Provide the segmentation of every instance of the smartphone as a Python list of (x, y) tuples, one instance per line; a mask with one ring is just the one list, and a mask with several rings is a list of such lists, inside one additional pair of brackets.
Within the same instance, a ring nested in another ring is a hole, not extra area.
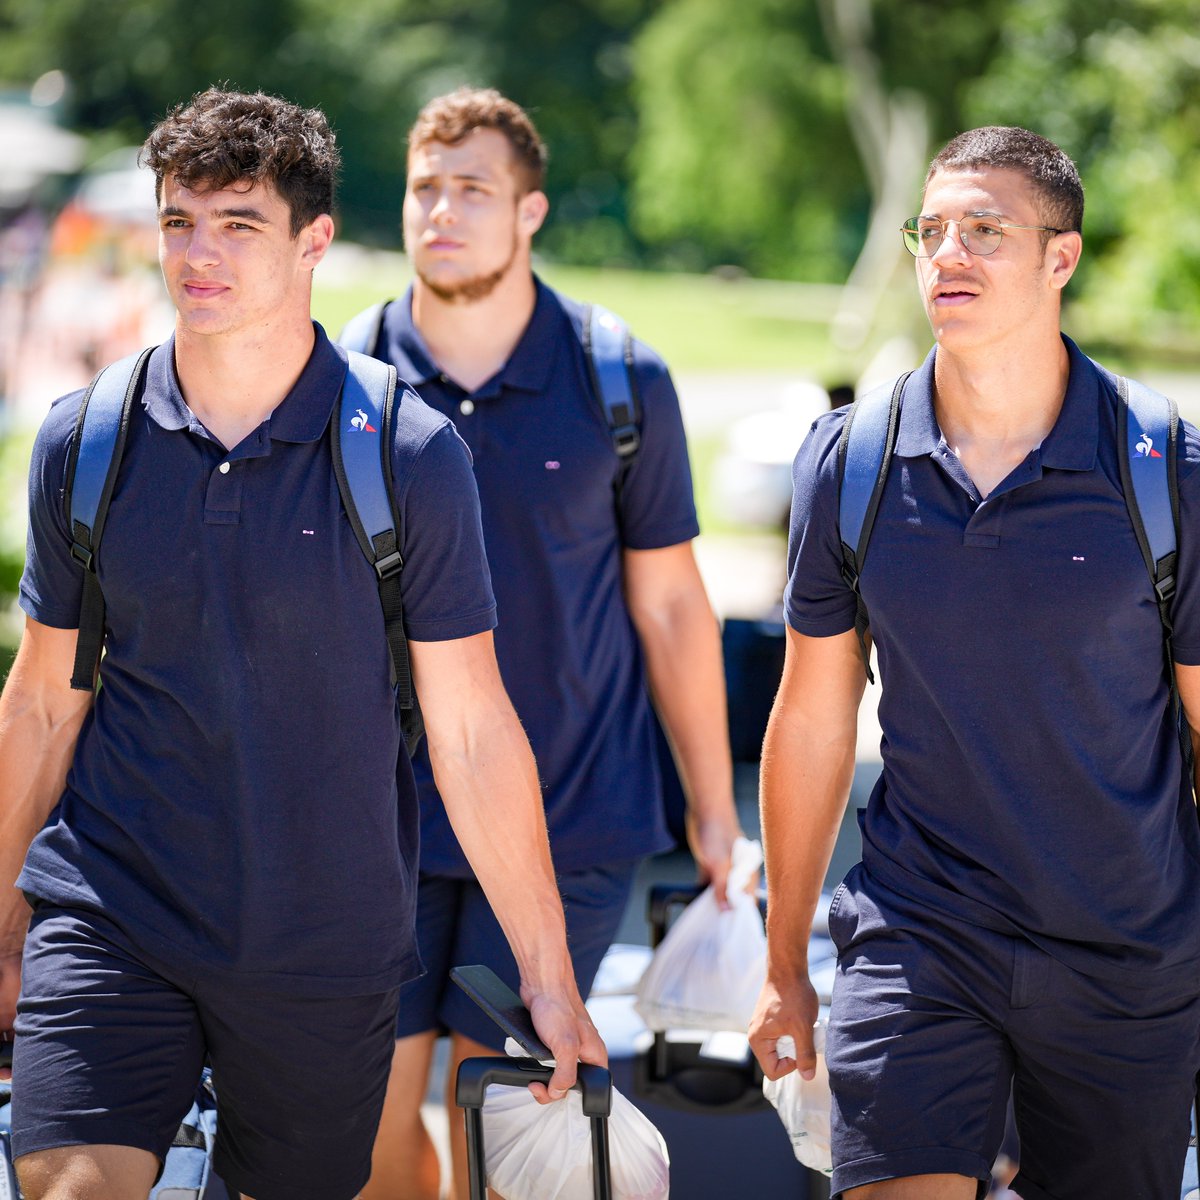
[(554, 1058), (553, 1054), (536, 1032), (529, 1012), (516, 993), (485, 965), (469, 965), (451, 968), (450, 978), (497, 1024), (499, 1028), (515, 1041), (527, 1055), (540, 1061)]

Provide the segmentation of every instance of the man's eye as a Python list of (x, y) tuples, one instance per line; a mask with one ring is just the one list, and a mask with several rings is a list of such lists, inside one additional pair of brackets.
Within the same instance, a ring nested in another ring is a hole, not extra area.
[(999, 236), (1002, 231), (997, 223), (985, 221), (979, 221), (970, 225), (969, 232), (972, 235), (976, 235), (988, 238)]
[(934, 241), (940, 241), (943, 235), (943, 227), (939, 224), (928, 224), (922, 225), (918, 228), (918, 235), (923, 243), (928, 243)]

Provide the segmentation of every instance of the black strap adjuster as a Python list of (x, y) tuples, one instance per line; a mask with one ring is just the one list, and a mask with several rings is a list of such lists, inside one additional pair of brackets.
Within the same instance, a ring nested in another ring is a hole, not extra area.
[(376, 560), (373, 565), (379, 580), (383, 581), (399, 573), (403, 565), (401, 555), (397, 550), (392, 552)]
[(73, 541), (70, 550), (72, 556), (86, 571), (93, 571), (94, 556), (93, 550), (77, 541)]
[(640, 443), (640, 434), (636, 425), (631, 423), (611, 429), (611, 434), (617, 453), (623, 459), (633, 455), (638, 450)]

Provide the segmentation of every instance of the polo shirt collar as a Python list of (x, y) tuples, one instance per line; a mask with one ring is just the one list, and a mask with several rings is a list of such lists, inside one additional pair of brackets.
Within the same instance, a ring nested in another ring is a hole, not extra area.
[[(274, 440), (298, 443), (313, 442), (322, 437), (328, 425), (333, 405), (340, 393), (347, 369), (345, 354), (334, 347), (320, 325), (314, 321), (315, 344), (308, 361), (292, 389), (264, 422), (266, 434)], [(164, 430), (186, 429), (195, 419), (183, 398), (175, 368), (173, 336), (153, 352), (147, 366), (143, 404), (148, 415)]]
[[(478, 389), (477, 395), (486, 396), (497, 394), (502, 388), (537, 393), (544, 390), (559, 346), (569, 320), (552, 291), (535, 275), (535, 307), (529, 322), (509, 359), (497, 374)], [(394, 304), (388, 314), (388, 348), (400, 378), (418, 387), (440, 377), (442, 373), (415, 325), (412, 314), (412, 287)]]
[[(1102, 384), (1100, 370), (1078, 348), (1072, 340), (1062, 335), (1069, 357), (1069, 378), (1062, 408), (1056, 422), (1041, 446), (1041, 463), (1043, 467), (1068, 470), (1090, 470), (1095, 464), (1099, 434), (1099, 411)], [(935, 346), (906, 382), (895, 453), (908, 458), (931, 455), (942, 442), (942, 434), (935, 415), (933, 397)]]

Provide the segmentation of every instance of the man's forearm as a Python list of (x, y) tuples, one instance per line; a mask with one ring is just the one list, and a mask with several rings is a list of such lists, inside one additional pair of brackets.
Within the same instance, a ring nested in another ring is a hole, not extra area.
[(434, 773), (452, 828), (504, 931), (525, 982), (536, 987), (556, 987), (572, 974), (566, 950), (564, 914), (555, 881), (536, 771), (529, 745), (514, 713), (501, 707), (478, 722), (477, 729), (486, 731), (482, 738), (463, 739), (453, 751), (430, 744)]
[(690, 809), (697, 819), (733, 817), (732, 766), (729, 750), (726, 695), (719, 626), (702, 587), (678, 598), (662, 612), (635, 618), (644, 651), (650, 687), (681, 771)]
[(29, 913), (22, 896), (12, 886), (19, 874), (30, 843), (61, 796), (80, 727), (87, 710), (88, 698), (82, 695), (76, 703), (60, 707), (48, 702), (46, 696), (28, 681), (24, 665), (18, 657), (0, 701), (0, 953), (21, 946)]

